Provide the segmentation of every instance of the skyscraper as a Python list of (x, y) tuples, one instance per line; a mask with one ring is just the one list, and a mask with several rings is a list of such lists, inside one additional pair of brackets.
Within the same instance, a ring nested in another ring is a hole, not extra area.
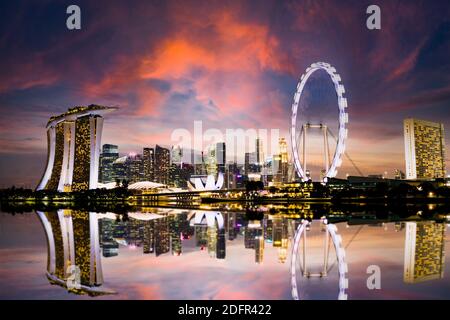
[(154, 173), (155, 165), (155, 156), (154, 149), (152, 148), (144, 148), (143, 151), (143, 164), (144, 176), (144, 180), (153, 182), (155, 179)]
[(98, 179), (100, 147), (103, 124), (103, 119), (102, 115), (114, 109), (109, 107), (93, 105), (70, 108), (67, 112), (55, 117), (51, 117), (47, 124), (47, 138), (48, 146), (47, 165), (37, 190), (43, 190), (74, 191), (97, 188)]
[(130, 154), (128, 157), (126, 162), (127, 166), (127, 180), (131, 183), (139, 182), (144, 180), (144, 173), (143, 156), (139, 154)]
[(445, 154), (444, 131), (443, 124), (409, 118), (404, 120), (405, 159), (406, 163), (406, 179), (420, 179), (441, 178), (445, 178)]
[(160, 145), (156, 145), (155, 150), (155, 174), (154, 172), (156, 182), (163, 184), (169, 184), (170, 164), (170, 150), (159, 146)]
[(102, 148), (102, 152), (100, 156), (99, 182), (106, 183), (115, 181), (114, 179), (113, 162), (119, 158), (118, 147), (117, 145), (108, 144), (104, 144)]

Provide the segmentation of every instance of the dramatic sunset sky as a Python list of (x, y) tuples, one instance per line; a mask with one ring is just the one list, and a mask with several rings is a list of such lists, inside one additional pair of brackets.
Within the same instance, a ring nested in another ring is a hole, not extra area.
[[(310, 64), (317, 61), (330, 62), (340, 73), (347, 91), (350, 118), (348, 152), (364, 174), (382, 173), (404, 168), (403, 133), (402, 120), (408, 116), (445, 123), (448, 151), (450, 122), (450, 6), (448, 1), (319, 1), (41, 1), (2, 1), (0, 5), (0, 151), (0, 187), (15, 185), (35, 187), (45, 167), (46, 151), (45, 124), (50, 116), (64, 112), (68, 107), (91, 103), (119, 106), (120, 110), (106, 117), (102, 142), (118, 144), (121, 152), (141, 151), (141, 147), (158, 143), (171, 145), (171, 132), (178, 127), (192, 130), (194, 120), (202, 120), (205, 129), (210, 128), (278, 128), (287, 138), (292, 98), (299, 77)], [(74, 3), (81, 7), (82, 30), (70, 32), (66, 27), (66, 7)], [(366, 25), (366, 7), (373, 3), (381, 7), (382, 30), (367, 30)], [(345, 159), (340, 175), (356, 173)]]

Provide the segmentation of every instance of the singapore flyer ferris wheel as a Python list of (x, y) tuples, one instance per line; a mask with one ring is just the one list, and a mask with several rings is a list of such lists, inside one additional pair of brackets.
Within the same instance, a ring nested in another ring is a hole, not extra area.
[[(290, 131), (291, 143), (295, 169), (298, 176), (303, 182), (309, 180), (306, 155), (307, 135), (308, 130), (312, 128), (320, 128), (323, 133), (324, 141), (324, 158), (325, 166), (321, 178), (323, 182), (327, 182), (329, 178), (334, 178), (337, 174), (337, 170), (342, 163), (342, 158), (345, 152), (345, 143), (348, 135), (347, 122), (348, 124), (347, 99), (344, 97), (345, 89), (340, 76), (334, 67), (327, 63), (323, 62), (316, 62), (306, 69), (305, 73), (301, 77), (294, 95), (294, 100), (292, 106), (292, 111)], [(299, 104), (304, 88), (310, 76), (318, 70), (324, 70), (329, 76), (334, 85), (335, 90), (337, 97), (339, 115), (338, 118), (338, 134), (336, 140), (336, 146), (333, 158), (331, 158), (328, 145), (328, 134), (334, 136), (325, 124), (319, 124), (303, 123), (300, 130), (297, 129), (297, 123)], [(302, 148), (299, 147), (302, 141)]]

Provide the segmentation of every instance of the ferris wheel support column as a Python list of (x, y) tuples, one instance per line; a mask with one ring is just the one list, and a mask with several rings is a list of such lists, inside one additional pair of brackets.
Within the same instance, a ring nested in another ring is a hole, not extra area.
[(329, 168), (329, 147), (328, 142), (327, 127), (325, 124), (322, 128), (324, 140), (324, 156), (325, 172), (327, 172)]
[(303, 154), (303, 164), (305, 175), (306, 175), (307, 168), (306, 161), (306, 143), (307, 139), (306, 138), (308, 125), (302, 125), (303, 129), (303, 150), (302, 156)]

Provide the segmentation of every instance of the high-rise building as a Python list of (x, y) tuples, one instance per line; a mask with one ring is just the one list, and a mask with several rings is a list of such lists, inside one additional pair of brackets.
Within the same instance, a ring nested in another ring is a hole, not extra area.
[(443, 278), (445, 255), (444, 257), (446, 224), (433, 221), (428, 221), (424, 222), (406, 222), (404, 269), (404, 281), (407, 283), (413, 283), (430, 280)]
[(48, 145), (47, 166), (36, 190), (78, 191), (97, 188), (99, 172), (99, 162), (101, 139), (103, 124), (103, 115), (115, 108), (95, 105), (72, 107), (67, 112), (55, 117), (51, 117), (47, 124), (47, 139)]
[(167, 185), (170, 181), (170, 150), (166, 148), (164, 148), (158, 145), (156, 145), (155, 150), (155, 174), (154, 172), (156, 182)]
[(444, 131), (443, 124), (409, 118), (404, 120), (405, 159), (406, 163), (406, 179), (420, 179), (445, 178), (445, 154)]
[(127, 159), (126, 163), (127, 169), (127, 179), (129, 183), (133, 183), (141, 181), (145, 180), (144, 179), (144, 169), (143, 156), (139, 154), (130, 154)]
[(152, 181), (152, 183), (155, 179), (154, 173), (155, 165), (155, 156), (154, 149), (152, 148), (144, 148), (143, 151), (143, 160), (144, 180), (147, 181)]
[(99, 178), (99, 182), (103, 183), (114, 182), (114, 176), (113, 165), (114, 161), (119, 158), (118, 147), (117, 145), (108, 144), (104, 144), (102, 148), (102, 152), (100, 155), (100, 163)]
[(256, 164), (258, 167), (259, 168), (263, 163), (265, 158), (264, 157), (263, 145), (262, 141), (259, 137), (256, 139), (255, 152), (256, 160)]
[(115, 160), (112, 165), (113, 171), (113, 181), (118, 182), (123, 182), (123, 180), (127, 180), (128, 177), (127, 172), (128, 172), (127, 167), (127, 156), (123, 156)]

